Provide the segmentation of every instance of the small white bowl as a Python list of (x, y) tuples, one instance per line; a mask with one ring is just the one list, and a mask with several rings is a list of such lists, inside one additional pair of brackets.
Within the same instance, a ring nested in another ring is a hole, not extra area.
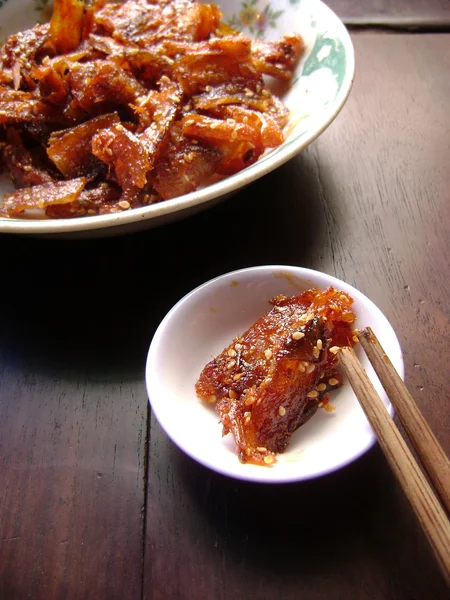
[[(277, 456), (277, 463), (270, 467), (239, 463), (232, 434), (222, 437), (222, 426), (214, 409), (197, 398), (194, 386), (204, 365), (223, 350), (237, 334), (242, 333), (271, 307), (267, 301), (279, 294), (292, 296), (312, 287), (324, 289), (331, 285), (349, 294), (354, 300), (353, 310), (357, 316), (357, 327), (371, 326), (399, 374), (403, 379), (404, 367), (399, 342), (387, 319), (369, 299), (353, 287), (329, 275), (304, 268), (289, 266), (260, 266), (232, 272), (212, 280), (195, 289), (178, 302), (166, 316), (155, 333), (149, 350), (146, 368), (146, 382), (150, 403), (158, 421), (171, 439), (192, 458), (217, 472), (240, 479), (268, 483), (280, 483), (307, 480), (336, 470), (346, 465), (367, 451), (375, 443), (375, 436), (348, 382), (330, 396), (330, 401), (337, 407), (331, 414), (321, 409), (305, 424), (294, 433), (285, 452)], [(392, 416), (393, 409), (363, 351), (357, 347), (358, 356)]]

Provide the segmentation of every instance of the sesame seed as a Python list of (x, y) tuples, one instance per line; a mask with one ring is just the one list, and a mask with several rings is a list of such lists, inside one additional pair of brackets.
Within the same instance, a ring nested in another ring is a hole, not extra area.
[(227, 365), (227, 369), (229, 370), (233, 368), (236, 364), (236, 361), (235, 360), (231, 360)]
[(261, 93), (262, 95), (263, 96), (268, 97), (269, 95), (269, 91), (265, 89), (263, 89)]
[(233, 376), (233, 380), (236, 381), (240, 380), (242, 378), (243, 374), (241, 373), (237, 373)]
[(229, 392), (229, 398), (232, 399), (237, 399), (238, 395), (233, 389), (230, 389)]
[(274, 459), (273, 456), (269, 455), (267, 455), (264, 457), (264, 461), (266, 464), (270, 464), (272, 463)]
[(212, 88), (210, 88), (212, 87), (208, 85), (205, 87), (205, 91), (208, 92), (210, 92)]
[(216, 395), (210, 395), (207, 399), (208, 403), (212, 403), (216, 402)]
[(265, 357), (268, 361), (272, 357), (273, 353), (271, 349), (269, 348), (267, 348), (264, 353), (265, 355)]
[(109, 156), (112, 156), (113, 155), (113, 151), (109, 148), (106, 148), (105, 151)]
[(334, 378), (330, 378), (328, 381), (328, 384), (331, 386), (335, 386), (339, 384), (339, 382), (338, 380)]
[(216, 129), (216, 128), (220, 127), (221, 123), (218, 121), (214, 121), (214, 122), (210, 124), (210, 128), (212, 129)]
[(281, 307), (277, 306), (275, 308), (276, 311), (281, 313), (282, 312), (286, 311), (287, 309), (287, 307), (285, 306)]
[(347, 296), (343, 294), (342, 293), (339, 297), (340, 300), (344, 302), (347, 302), (348, 300)]
[(338, 346), (334, 346), (329, 349), (329, 350), (332, 354), (336, 354), (342, 349)]
[(282, 406), (280, 406), (278, 410), (280, 416), (284, 416), (286, 413), (286, 409)]
[(123, 125), (119, 123), (119, 124), (116, 125), (116, 129), (119, 131), (122, 131), (124, 129)]
[(319, 408), (322, 408), (323, 406), (323, 402), (320, 402), (318, 405)]
[(235, 357), (236, 355), (236, 351), (233, 349), (229, 349), (227, 353), (229, 357)]
[(359, 341), (358, 337), (356, 335), (352, 337), (352, 340), (356, 343), (360, 342)]
[(87, 212), (88, 215), (95, 215), (97, 214), (95, 210), (93, 209), (89, 209)]
[(319, 394), (316, 390), (311, 390), (311, 391), (307, 393), (307, 397), (310, 398), (317, 398)]
[(318, 347), (316, 345), (313, 349), (313, 355), (315, 358), (319, 358), (320, 354), (320, 351)]
[(308, 312), (301, 316), (299, 320), (303, 322), (304, 323), (306, 323), (314, 319), (314, 314), (312, 311), (308, 311)]
[(297, 331), (292, 334), (292, 338), (295, 340), (299, 340), (305, 337), (305, 333), (298, 331)]
[(234, 347), (236, 351), (238, 351), (242, 349), (242, 345), (238, 343), (236, 343)]
[(267, 452), (267, 448), (265, 447), (258, 447), (255, 449), (259, 452), (263, 453)]
[(320, 392), (325, 391), (327, 386), (326, 385), (325, 383), (321, 383), (316, 386), (316, 390)]
[(246, 92), (245, 95), (247, 97), (253, 97), (254, 95), (254, 93), (250, 90)]
[(316, 345), (319, 350), (321, 350), (323, 346), (323, 343), (321, 339), (318, 339)]
[(303, 373), (304, 373), (306, 369), (302, 362), (300, 362), (298, 366), (298, 370)]
[(130, 204), (127, 200), (123, 200), (118, 203), (121, 208), (126, 209), (130, 208)]
[(313, 372), (315, 368), (315, 365), (311, 363), (306, 367), (306, 373), (309, 374)]
[(251, 418), (251, 416), (247, 416), (245, 419), (245, 423), (248, 424), (250, 422)]

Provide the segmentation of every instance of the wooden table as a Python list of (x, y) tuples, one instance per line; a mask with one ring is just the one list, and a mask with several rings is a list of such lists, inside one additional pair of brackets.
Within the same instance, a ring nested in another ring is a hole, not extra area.
[[(353, 464), (327, 477), (301, 484), (265, 487), (224, 478), (192, 462), (168, 440), (149, 410), (144, 381), (145, 352), (162, 317), (181, 296), (209, 278), (239, 267), (271, 263), (300, 265), (328, 272), (354, 285), (371, 298), (391, 320), (403, 348), (408, 386), (445, 451), (450, 452), (449, 413), (450, 180), (449, 169), (450, 109), (450, 33), (389, 33), (377, 27), (352, 32), (357, 62), (357, 77), (347, 105), (332, 126), (300, 156), (214, 209), (166, 227), (126, 237), (86, 241), (62, 241), (1, 236), (0, 357), (0, 600), (136, 599), (157, 600), (274, 600), (443, 600), (449, 593), (417, 521), (377, 446)], [(363, 3), (332, 1), (341, 16), (397, 22), (412, 15), (375, 0)], [(447, 3), (415, 1), (416, 16), (445, 24)]]

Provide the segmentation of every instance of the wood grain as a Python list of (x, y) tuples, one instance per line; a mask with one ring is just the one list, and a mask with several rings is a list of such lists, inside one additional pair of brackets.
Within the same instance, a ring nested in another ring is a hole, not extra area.
[(117, 308), (115, 302), (92, 289), (77, 290), (76, 286), (47, 288), (29, 287), (25, 279), (12, 289), (6, 273), (0, 306), (0, 554), (0, 598), (7, 600), (24, 599), (140, 598), (145, 464), (144, 452), (147, 412), (145, 388), (141, 384), (142, 354), (138, 360), (139, 369), (129, 360), (134, 357), (136, 343), (133, 335), (120, 325), (111, 327)]
[(411, 23), (417, 26), (434, 24), (436, 27), (439, 23), (450, 26), (450, 6), (447, 0), (351, 0), (327, 0), (326, 4), (335, 11), (337, 15), (347, 23), (362, 24), (391, 24), (399, 26), (403, 23)]
[[(165, 234), (184, 250), (170, 266), (182, 275), (189, 269), (194, 284), (234, 268), (265, 263), (295, 264), (319, 269), (342, 278), (366, 293), (384, 312), (398, 333), (404, 353), (407, 385), (417, 392), (417, 403), (445, 450), (450, 451), (448, 403), (448, 343), (449, 247), (448, 158), (450, 81), (442, 76), (450, 67), (450, 36), (425, 36), (354, 34), (357, 74), (354, 89), (344, 110), (333, 125), (303, 154), (221, 206), (189, 221), (189, 227), (173, 226)], [(432, 598), (444, 600), (449, 592), (418, 524), (378, 448), (339, 473), (307, 484), (269, 488), (225, 479), (196, 465), (175, 448), (152, 418), (148, 483), (144, 597), (149, 600), (168, 598), (227, 597), (269, 600), (275, 597), (330, 600), (341, 598), (388, 600)]]

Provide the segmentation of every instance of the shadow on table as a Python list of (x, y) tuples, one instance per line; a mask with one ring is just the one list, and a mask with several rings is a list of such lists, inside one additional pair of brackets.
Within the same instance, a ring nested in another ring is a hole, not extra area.
[[(356, 597), (365, 587), (373, 598), (425, 598), (430, 589), (435, 598), (445, 598), (445, 585), (426, 541), (412, 512), (404, 509), (403, 494), (395, 481), (379, 448), (375, 446), (364, 456), (346, 468), (318, 479), (297, 484), (265, 485), (236, 481), (211, 472), (176, 450), (175, 476), (181, 478), (183, 491), (188, 495), (192, 514), (197, 508), (199, 516), (196, 529), (189, 533), (193, 537), (201, 538), (197, 545), (212, 554), (216, 551), (216, 570), (228, 562), (234, 566), (226, 574), (236, 579), (227, 582), (229, 588), (244, 591), (246, 587), (246, 573), (253, 572), (249, 580), (254, 584), (259, 581), (260, 593), (249, 597), (272, 598), (277, 590), (283, 589), (284, 598), (299, 598), (301, 589), (307, 590), (310, 581), (319, 597), (320, 579), (324, 580), (324, 592), (330, 593), (330, 585), (325, 580), (334, 580), (335, 598)], [(411, 552), (405, 555), (403, 535), (406, 530), (411, 541)], [(427, 571), (432, 582), (422, 590)], [(387, 581), (391, 582), (390, 589), (383, 588)], [(209, 568), (212, 558), (204, 559)]]
[(2, 294), (0, 300), (0, 353), (7, 362), (24, 361), (29, 369), (74, 378), (86, 370), (103, 376), (124, 379), (141, 374), (149, 343), (160, 321), (174, 303), (190, 290), (208, 279), (231, 270), (257, 264), (293, 264), (309, 266), (319, 250), (318, 241), (325, 233), (321, 185), (314, 157), (303, 154), (223, 203), (203, 213), (167, 226), (127, 236), (94, 240), (58, 240), (5, 236), (0, 239), (0, 251), (2, 255)]

